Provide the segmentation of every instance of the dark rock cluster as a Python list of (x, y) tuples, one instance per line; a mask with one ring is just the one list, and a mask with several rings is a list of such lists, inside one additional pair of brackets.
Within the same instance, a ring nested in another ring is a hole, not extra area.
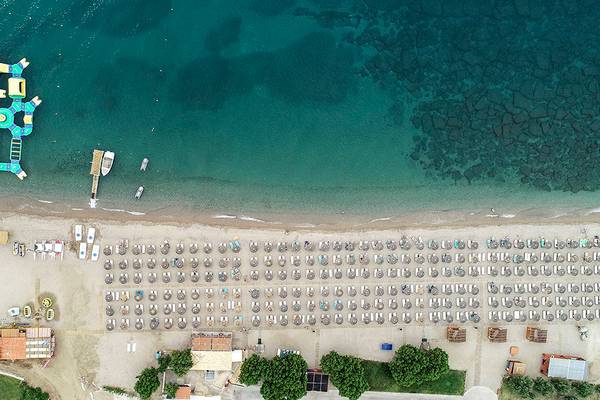
[[(353, 2), (349, 14), (352, 19), (361, 21), (356, 29), (348, 29), (348, 24), (338, 24), (346, 40), (364, 48), (368, 57), (363, 72), (387, 88), (400, 88), (409, 92), (416, 101), (411, 120), (420, 133), (415, 138), (411, 157), (433, 175), (459, 180), (519, 179), (522, 183), (544, 190), (582, 191), (599, 189), (600, 185), (600, 76), (599, 26), (600, 8), (593, 0), (422, 0), (373, 0)], [(340, 14), (326, 13), (322, 9), (313, 13), (316, 19), (332, 15), (331, 25), (340, 20)]]

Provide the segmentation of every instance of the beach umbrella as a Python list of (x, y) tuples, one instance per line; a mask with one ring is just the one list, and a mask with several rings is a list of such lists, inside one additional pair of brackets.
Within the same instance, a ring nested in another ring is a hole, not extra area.
[(212, 266), (213, 261), (211, 257), (205, 257), (203, 261), (203, 265), (208, 268), (208, 267)]
[(186, 305), (181, 303), (180, 303), (177, 308), (177, 312), (180, 316), (181, 315), (185, 314), (186, 310)]
[(107, 270), (111, 270), (113, 267), (113, 261), (111, 260), (105, 260), (104, 265), (104, 269)]
[(163, 284), (164, 283), (169, 283), (171, 280), (171, 274), (168, 272), (164, 272), (162, 275)]
[(285, 266), (286, 262), (286, 257), (282, 255), (281, 254), (278, 258), (278, 265), (281, 267)]
[(128, 281), (128, 274), (126, 273), (121, 273), (119, 278), (119, 282), (122, 284), (126, 284)]
[(277, 248), (278, 252), (284, 252), (288, 250), (288, 247), (287, 242), (278, 242), (277, 244)]
[(370, 325), (371, 319), (370, 315), (365, 313), (362, 317), (362, 321), (363, 323), (368, 325), (369, 323)]
[(157, 297), (157, 295), (156, 291), (152, 290), (149, 295), (149, 297), (148, 295), (150, 301), (156, 301)]
[(300, 242), (296, 241), (293, 241), (291, 245), (291, 248), (293, 252), (297, 252), (300, 251), (301, 247), (301, 246)]
[(198, 251), (199, 247), (197, 243), (191, 243), (189, 247), (189, 252), (192, 254), (196, 254)]
[(191, 297), (193, 300), (197, 300), (199, 298), (200, 294), (198, 289), (192, 289), (191, 293)]
[(200, 311), (200, 306), (199, 304), (195, 304), (193, 305), (191, 310), (193, 314), (198, 314)]
[(233, 268), (237, 268), (241, 266), (241, 259), (238, 257), (233, 257), (232, 260), (232, 266)]
[(103, 254), (106, 256), (110, 256), (112, 253), (112, 246), (108, 245), (106, 245), (103, 250)]
[(279, 322), (281, 326), (287, 326), (288, 324), (288, 319), (287, 315), (283, 315), (282, 317), (281, 315)]
[(254, 256), (253, 255), (250, 259), (250, 266), (253, 267), (257, 267), (258, 265), (258, 258)]
[(140, 273), (135, 273), (134, 275), (134, 279), (133, 279), (135, 284), (140, 284), (142, 281), (142, 274)]
[(160, 248), (161, 253), (164, 255), (168, 254), (170, 249), (170, 245), (169, 242), (165, 240), (161, 245)]
[(169, 263), (166, 258), (163, 258), (161, 262), (161, 268), (166, 269), (170, 268), (169, 267)]
[(200, 318), (195, 317), (194, 316), (192, 322), (192, 326), (194, 329), (198, 329), (201, 325), (201, 323), (199, 319)]
[(203, 244), (203, 250), (205, 254), (208, 254), (212, 252), (212, 247), (213, 249), (212, 243), (206, 242), (204, 243)]
[(229, 265), (230, 259), (228, 257), (224, 257), (219, 260), (218, 264), (220, 268), (224, 268), (228, 266)]
[(128, 265), (128, 261), (127, 260), (123, 260), (119, 262), (119, 268), (122, 270), (126, 269)]
[(165, 329), (171, 329), (173, 325), (172, 319), (170, 318), (165, 318), (164, 325)]
[(257, 327), (259, 327), (261, 322), (260, 317), (256, 315), (252, 317), (252, 326)]
[(107, 331), (111, 331), (114, 330), (115, 326), (113, 320), (108, 320), (110, 321), (107, 321), (106, 325), (106, 329)]
[(355, 249), (355, 243), (352, 241), (345, 241), (344, 243), (344, 247), (346, 251), (354, 251)]
[(183, 254), (185, 247), (183, 243), (178, 243), (176, 246), (175, 250), (176, 254), (180, 254), (179, 255)]
[(156, 253), (156, 246), (152, 244), (151, 244), (147, 246), (146, 251), (147, 254), (152, 255)]
[(328, 251), (330, 248), (330, 242), (328, 241), (321, 241), (320, 243), (319, 241), (319, 246), (318, 246), (320, 251)]
[(287, 277), (287, 272), (284, 270), (282, 270), (278, 272), (278, 276), (280, 280), (285, 280)]
[(156, 273), (149, 273), (148, 276), (148, 282), (151, 283), (155, 283), (156, 281)]
[(353, 300), (351, 300), (348, 304), (348, 306), (349, 310), (354, 311), (357, 309), (357, 305), (355, 301)]
[(249, 246), (249, 250), (253, 253), (257, 252), (259, 248), (259, 247), (258, 243), (254, 241), (250, 241)]
[(111, 305), (107, 305), (105, 309), (105, 312), (107, 316), (113, 316), (114, 314), (114, 310), (112, 306)]
[(139, 244), (135, 244), (132, 249), (132, 253), (135, 255), (139, 255), (141, 252), (141, 246)]
[(392, 240), (386, 240), (386, 248), (391, 251), (393, 251), (397, 249), (397, 245), (396, 241)]
[(137, 330), (141, 330), (143, 327), (143, 323), (142, 319), (137, 319), (135, 325), (134, 325)]
[(350, 265), (355, 265), (356, 261), (356, 256), (355, 258), (354, 254), (348, 254), (346, 257), (346, 262)]
[(250, 271), (250, 279), (253, 280), (258, 280), (259, 278), (259, 273), (256, 271)]
[(437, 264), (439, 262), (439, 258), (436, 254), (432, 254), (428, 256), (429, 262), (432, 264)]
[(223, 242), (221, 242), (217, 245), (217, 249), (220, 254), (224, 254), (227, 250), (227, 244)]
[(149, 269), (151, 269), (155, 268), (156, 264), (156, 260), (152, 258), (150, 259), (148, 259), (146, 265)]
[(383, 250), (383, 243), (379, 240), (375, 240), (377, 241), (372, 241), (371, 244), (372, 249), (376, 251), (380, 251)]
[(133, 264), (133, 268), (136, 269), (140, 269), (141, 267), (141, 260), (139, 259), (134, 259)]
[(265, 255), (263, 261), (265, 266), (269, 267), (272, 266), (272, 256), (268, 255)]
[(359, 256), (359, 263), (362, 265), (368, 265), (370, 260), (369, 261), (369, 257), (367, 253), (361, 253)]
[(300, 301), (297, 301), (297, 300), (293, 302), (292, 309), (297, 312), (301, 310), (301, 305)]
[(181, 329), (185, 329), (187, 325), (187, 322), (185, 318), (179, 318), (178, 323), (178, 328)]
[(273, 243), (268, 241), (266, 242), (264, 242), (263, 247), (264, 251), (268, 253), (270, 253), (272, 251), (273, 247)]
[(114, 279), (113, 274), (107, 273), (105, 276), (105, 282), (106, 284), (110, 284), (112, 283)]

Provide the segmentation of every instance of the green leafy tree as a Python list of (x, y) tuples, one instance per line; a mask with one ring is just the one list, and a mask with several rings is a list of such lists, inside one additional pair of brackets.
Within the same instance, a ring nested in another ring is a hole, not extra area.
[(600, 393), (600, 384), (596, 384), (595, 387), (594, 386), (596, 392), (599, 393)]
[(426, 381), (433, 381), (439, 379), (443, 375), (450, 371), (450, 367), (449, 369), (448, 355), (445, 351), (440, 348), (436, 348), (426, 351), (426, 354), (428, 363), (427, 367), (423, 371), (424, 375), (423, 380)]
[(555, 393), (555, 390), (553, 385), (546, 379), (542, 377), (538, 377), (533, 380), (533, 391), (534, 391), (542, 395), (547, 396)]
[(532, 398), (533, 382), (531, 378), (527, 376), (522, 376), (515, 375), (511, 376), (504, 377), (504, 382), (509, 389), (516, 394), (523, 398)]
[(562, 395), (568, 394), (571, 390), (571, 386), (567, 380), (559, 378), (555, 378), (550, 380), (550, 382), (553, 386), (557, 394)]
[(187, 349), (185, 350), (172, 352), (170, 361), (169, 366), (172, 371), (178, 376), (183, 376), (192, 368), (193, 364), (191, 352), (191, 349)]
[(239, 381), (246, 385), (255, 385), (259, 383), (263, 379), (265, 372), (269, 367), (269, 361), (263, 358), (256, 354), (254, 354), (244, 361), (241, 367), (240, 372)]
[(158, 359), (158, 372), (161, 373), (165, 372), (169, 366), (171, 359), (170, 355), (166, 354), (161, 354), (161, 355)]
[(306, 375), (307, 365), (306, 361), (299, 355), (295, 354), (288, 354), (282, 357), (276, 356), (268, 365), (264, 372), (263, 381), (260, 391), (262, 397), (266, 400), (297, 400), (303, 397), (306, 393), (307, 379)]
[(588, 397), (592, 395), (594, 391), (594, 385), (591, 384), (587, 382), (581, 382), (575, 381), (571, 383), (571, 385), (577, 395), (583, 398), (584, 398)]
[(174, 399), (176, 395), (177, 391), (179, 387), (178, 385), (172, 382), (168, 382), (170, 383), (166, 383), (164, 388), (164, 392), (168, 399)]
[(20, 385), (20, 400), (49, 400), (49, 394), (40, 389), (42, 388), (29, 386), (26, 382)]
[(398, 385), (406, 387), (422, 383), (425, 377), (425, 371), (428, 366), (428, 358), (425, 351), (411, 345), (403, 345), (396, 351), (392, 360), (388, 365), (393, 378), (398, 384)]
[(366, 391), (370, 389), (366, 379), (364, 366), (361, 359), (351, 356), (341, 355), (334, 351), (330, 352), (321, 358), (320, 365), (324, 372), (330, 375), (333, 385), (337, 387), (341, 396), (349, 398), (351, 400), (356, 400)]
[(158, 370), (155, 368), (145, 368), (137, 378), (136, 385), (135, 383), (134, 389), (139, 395), (141, 399), (149, 399), (152, 395), (160, 386), (160, 382), (158, 376)]
[(561, 398), (561, 400), (580, 400), (577, 396), (571, 395), (566, 395)]

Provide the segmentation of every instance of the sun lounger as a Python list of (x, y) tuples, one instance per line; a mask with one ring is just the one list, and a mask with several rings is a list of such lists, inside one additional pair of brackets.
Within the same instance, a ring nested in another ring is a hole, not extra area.
[(87, 243), (90, 244), (91, 244), (94, 242), (95, 238), (95, 228), (92, 227), (88, 229), (87, 239)]
[(83, 226), (81, 225), (75, 225), (74, 230), (75, 241), (79, 242), (82, 240), (83, 236)]
[(97, 244), (92, 247), (92, 249), (91, 260), (95, 262), (98, 261), (100, 249), (100, 246)]
[[(87, 255), (87, 244), (85, 243), (80, 243), (79, 250), (79, 259), (84, 260), (86, 259)], [(45, 254), (44, 252), (43, 254)]]

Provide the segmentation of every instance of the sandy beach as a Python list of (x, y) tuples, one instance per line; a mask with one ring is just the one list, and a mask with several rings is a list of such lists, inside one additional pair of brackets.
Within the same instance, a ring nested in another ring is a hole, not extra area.
[[(106, 331), (103, 296), (109, 286), (104, 283), (103, 257), (97, 262), (79, 260), (74, 250), (69, 250), (62, 260), (34, 260), (31, 254), (23, 258), (11, 255), (11, 245), (0, 252), (0, 272), (5, 283), (0, 301), (0, 310), (33, 301), (36, 280), (40, 280), (40, 291), (55, 294), (59, 312), (57, 320), (47, 324), (56, 330), (57, 350), (55, 359), (43, 371), (37, 363), (14, 364), (3, 363), (2, 368), (34, 379), (61, 399), (85, 399), (102, 384), (132, 388), (137, 372), (153, 362), (155, 350), (174, 349), (189, 345), (191, 326), (181, 330)], [(159, 244), (166, 240), (175, 243), (209, 242), (215, 245), (238, 238), (241, 243), (241, 272), (244, 277), (251, 271), (247, 260), (251, 258), (248, 242), (319, 241), (351, 240), (356, 242), (419, 237), (440, 240), (452, 239), (475, 240), (482, 244), (491, 237), (500, 238), (593, 238), (600, 230), (598, 223), (515, 224), (498, 219), (488, 219), (486, 226), (457, 225), (415, 229), (410, 226), (392, 229), (346, 229), (336, 227), (294, 229), (293, 225), (266, 229), (255, 221), (222, 220), (224, 226), (198, 224), (135, 222), (132, 216), (123, 222), (108, 221), (95, 214), (88, 214), (86, 220), (27, 215), (12, 213), (1, 215), (0, 228), (11, 232), (11, 240), (25, 242), (29, 247), (36, 240), (58, 239), (72, 241), (73, 225), (78, 224), (96, 228), (96, 243), (115, 246), (120, 240), (127, 239), (132, 247), (134, 243)], [(509, 330), (509, 342), (502, 344), (492, 344), (487, 341), (484, 328), (489, 323), (484, 319), (479, 326), (467, 323), (468, 341), (462, 344), (449, 344), (445, 338), (445, 325), (427, 323), (392, 326), (348, 327), (318, 326), (314, 329), (254, 327), (248, 324), (241, 327), (231, 325), (225, 329), (235, 331), (235, 347), (242, 348), (253, 345), (260, 336), (267, 345), (267, 355), (273, 355), (278, 347), (300, 348), (311, 366), (316, 366), (321, 355), (332, 348), (367, 358), (386, 360), (392, 355), (376, 351), (379, 342), (389, 340), (397, 344), (408, 343), (418, 344), (422, 336), (449, 351), (451, 368), (467, 370), (467, 386), (484, 385), (494, 389), (498, 387), (510, 345), (522, 345), (522, 358), (531, 365), (530, 372), (535, 375), (541, 351), (564, 352), (585, 356), (592, 362), (590, 381), (596, 381), (600, 375), (594, 363), (597, 354), (597, 322), (589, 323), (591, 338), (586, 342), (572, 339), (576, 336), (575, 322), (535, 324), (549, 327), (549, 343), (525, 347), (524, 334), (525, 324), (505, 324)], [(242, 279), (239, 283), (227, 283), (247, 291), (252, 285), (265, 286), (264, 281), (253, 284)], [(125, 346), (133, 341), (138, 345), (136, 353), (126, 353)], [(198, 283), (198, 287), (221, 287), (224, 283)], [(481, 277), (471, 281), (485, 283), (489, 278)], [(522, 279), (515, 276), (505, 280), (517, 282)]]

